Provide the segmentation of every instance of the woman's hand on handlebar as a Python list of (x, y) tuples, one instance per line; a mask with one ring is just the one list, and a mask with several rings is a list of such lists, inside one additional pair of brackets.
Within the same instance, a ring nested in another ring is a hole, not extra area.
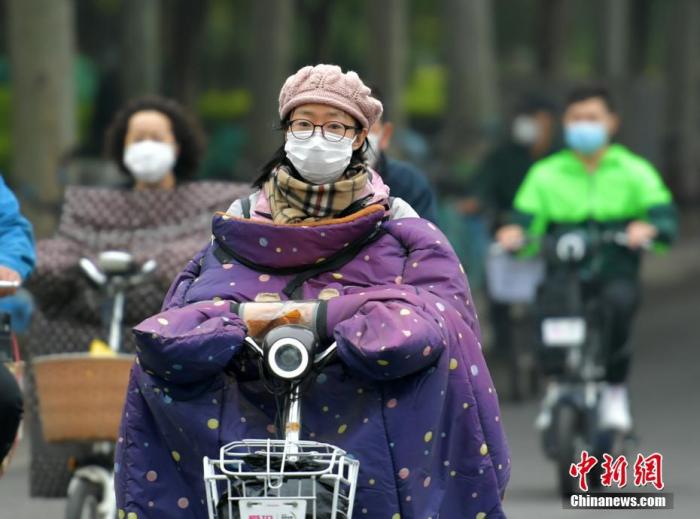
[(508, 251), (516, 251), (522, 248), (526, 241), (526, 237), (524, 229), (520, 225), (514, 224), (501, 227), (496, 233), (496, 241), (502, 248)]
[[(13, 295), (16, 291), (21, 282), (21, 277), (19, 273), (12, 269), (4, 266), (0, 266), (0, 281), (9, 282), (7, 283), (0, 283), (0, 297), (3, 297)], [(10, 286), (2, 286), (2, 285), (10, 284)]]

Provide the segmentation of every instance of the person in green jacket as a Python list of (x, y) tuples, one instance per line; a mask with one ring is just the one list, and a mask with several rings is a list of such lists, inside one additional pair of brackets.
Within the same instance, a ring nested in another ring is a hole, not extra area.
[[(519, 250), (528, 238), (540, 238), (558, 228), (594, 226), (600, 230), (620, 231), (626, 233), (628, 248), (612, 244), (603, 247), (599, 254), (599, 295), (611, 325), (607, 335), (606, 387), (602, 395), (600, 413), (601, 426), (627, 432), (632, 426), (626, 384), (632, 352), (627, 344), (632, 322), (640, 300), (639, 273), (642, 249), (652, 242), (657, 248), (670, 244), (677, 234), (677, 217), (671, 194), (652, 164), (619, 144), (610, 143), (620, 124), (610, 94), (603, 86), (588, 86), (576, 89), (569, 96), (563, 118), (565, 149), (535, 163), (526, 176), (515, 197), (510, 223), (497, 231), (497, 241), (508, 250)], [(534, 253), (538, 246), (532, 245), (524, 250)]]

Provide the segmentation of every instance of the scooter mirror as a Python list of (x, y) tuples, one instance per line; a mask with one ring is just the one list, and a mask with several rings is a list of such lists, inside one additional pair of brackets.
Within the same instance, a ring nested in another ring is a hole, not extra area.
[(108, 281), (105, 275), (92, 261), (87, 258), (80, 258), (79, 265), (81, 269), (91, 281), (98, 285), (103, 285)]

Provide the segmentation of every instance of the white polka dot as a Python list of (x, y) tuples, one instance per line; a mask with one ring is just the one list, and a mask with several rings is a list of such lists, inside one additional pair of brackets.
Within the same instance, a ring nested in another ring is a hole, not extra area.
[(474, 376), (477, 376), (479, 372), (478, 366), (474, 364), (470, 367), (471, 374)]
[(268, 243), (268, 241), (266, 238), (262, 237), (259, 240), (259, 242), (260, 246), (265, 247), (267, 247)]

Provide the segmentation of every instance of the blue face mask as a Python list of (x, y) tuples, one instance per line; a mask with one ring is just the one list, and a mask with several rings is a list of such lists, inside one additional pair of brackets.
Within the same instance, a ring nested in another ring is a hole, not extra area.
[(608, 141), (608, 134), (606, 126), (603, 123), (583, 121), (585, 122), (577, 122), (566, 125), (565, 130), (565, 141), (568, 146), (574, 150), (586, 155), (590, 155), (596, 152), (606, 145)]

